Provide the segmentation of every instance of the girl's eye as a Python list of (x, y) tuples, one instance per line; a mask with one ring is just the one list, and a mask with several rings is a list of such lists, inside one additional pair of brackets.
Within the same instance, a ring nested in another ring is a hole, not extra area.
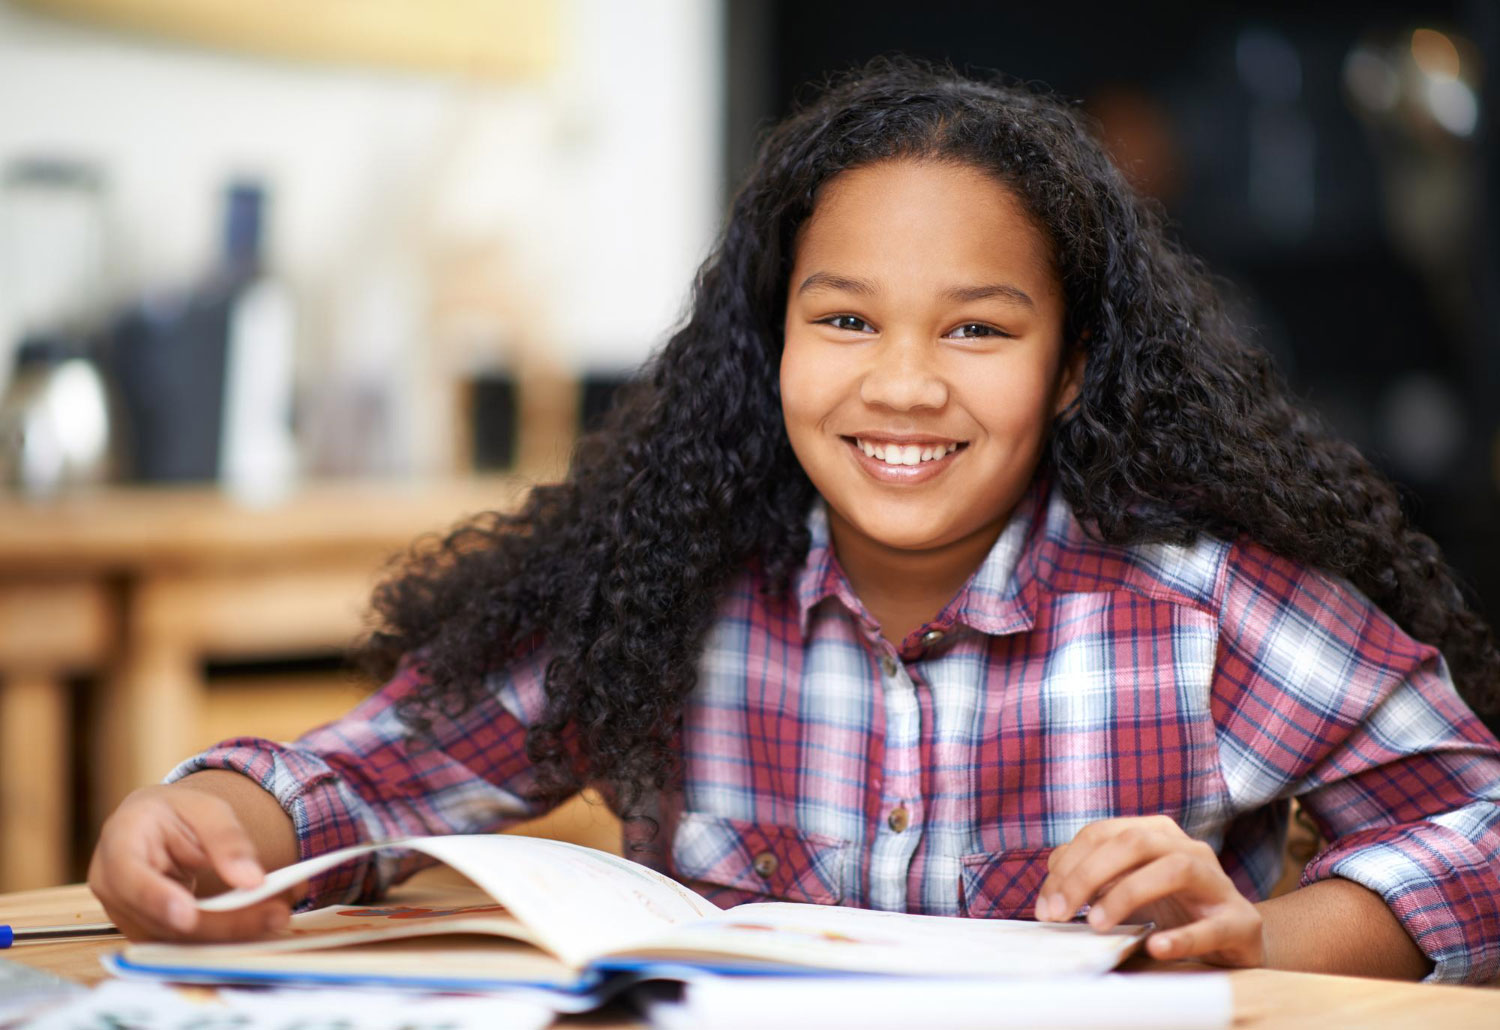
[(869, 324), (859, 317), (850, 315), (837, 315), (821, 320), (822, 324), (827, 324), (835, 328), (862, 332), (869, 328)]
[(978, 338), (988, 336), (1008, 336), (1008, 334), (982, 323), (965, 323), (952, 330), (950, 335), (957, 335), (961, 338)]

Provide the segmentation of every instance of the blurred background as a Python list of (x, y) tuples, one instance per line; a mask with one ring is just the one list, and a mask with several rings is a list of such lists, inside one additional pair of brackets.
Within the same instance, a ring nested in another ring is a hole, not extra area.
[[(529, 484), (559, 476), (574, 438), (682, 316), (690, 282), (760, 135), (814, 80), (879, 53), (905, 52), (1046, 85), (1084, 105), (1120, 166), (1222, 278), (1236, 316), (1273, 354), (1300, 396), (1389, 471), (1492, 621), (1500, 614), (1500, 302), (1494, 115), (1500, 58), (1500, 11), (1491, 2), (985, 5), (945, 0), (380, 0), (0, 0), (0, 890), (78, 879), (99, 820), (130, 788), (159, 779), (179, 757), (236, 732), (286, 738), (345, 709), (365, 691), (340, 660), (386, 558), (471, 512), (513, 504)], [(608, 845), (614, 829), (586, 804), (565, 815), (570, 835)]]

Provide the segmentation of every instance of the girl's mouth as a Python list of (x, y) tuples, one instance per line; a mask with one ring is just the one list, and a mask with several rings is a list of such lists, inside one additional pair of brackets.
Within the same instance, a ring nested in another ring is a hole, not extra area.
[(852, 457), (863, 470), (879, 482), (903, 484), (926, 482), (944, 472), (968, 446), (968, 441), (938, 441), (911, 443), (871, 438), (845, 436), (841, 438), (849, 448)]

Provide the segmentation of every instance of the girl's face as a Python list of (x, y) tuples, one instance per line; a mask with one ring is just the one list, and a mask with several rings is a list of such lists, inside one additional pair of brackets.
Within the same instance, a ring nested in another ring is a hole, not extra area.
[(851, 169), (828, 181), (799, 237), (788, 295), (780, 379), (784, 419), (792, 447), (811, 481), (829, 505), (836, 533), (854, 533), (872, 543), (909, 551), (939, 548), (983, 534), (997, 535), (1038, 466), (1050, 421), (1076, 394), (1082, 355), (1064, 363), (1064, 305), (1048, 242), (1011, 191), (986, 173), (970, 166), (902, 159)]

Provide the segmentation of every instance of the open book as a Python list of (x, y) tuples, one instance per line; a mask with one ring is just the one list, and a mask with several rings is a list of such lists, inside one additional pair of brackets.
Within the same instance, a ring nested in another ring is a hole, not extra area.
[(690, 979), (694, 972), (1023, 977), (1101, 974), (1114, 967), (1142, 941), (1148, 928), (1129, 925), (1101, 934), (1084, 925), (916, 915), (798, 903), (752, 903), (724, 910), (645, 865), (576, 845), (519, 836), (472, 835), (413, 838), (342, 849), (272, 872), (261, 886), (199, 901), (201, 910), (227, 911), (267, 898), (351, 858), (383, 847), (413, 849), (445, 863), (469, 879), (471, 887), (403, 888), (398, 902), (373, 906), (335, 905), (295, 915), (288, 929), (265, 941), (217, 945), (132, 944), (106, 962), (117, 975), (211, 983), (356, 984), (460, 991), (532, 986), (590, 996), (607, 982), (654, 977)]

